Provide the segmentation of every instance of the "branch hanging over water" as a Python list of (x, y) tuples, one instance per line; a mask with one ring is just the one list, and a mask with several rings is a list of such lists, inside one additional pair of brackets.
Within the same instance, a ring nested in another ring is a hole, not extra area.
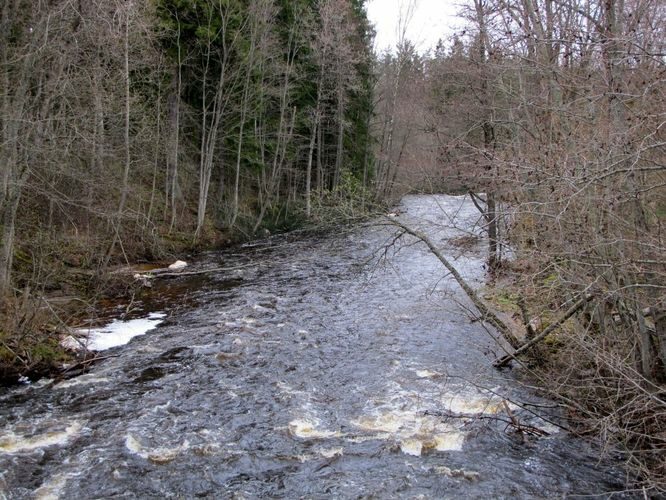
[(465, 280), (451, 263), (425, 234), (417, 230), (413, 229), (394, 219), (388, 219), (390, 223), (399, 227), (406, 233), (411, 235), (421, 240), (440, 261), (451, 274), (481, 314), (483, 320), (495, 327), (511, 346), (515, 349), (521, 344), (508, 326), (496, 315), (491, 311), (473, 289)]
[[(458, 283), (482, 315), (482, 319), (494, 326), (516, 351), (493, 362), (496, 368), (501, 368), (527, 351), (563, 325), (566, 321), (583, 308), (594, 296), (587, 294), (578, 300), (557, 320), (542, 332), (535, 336), (532, 334), (530, 340), (522, 344), (513, 333), (509, 326), (497, 317), (485, 304), (454, 267), (429, 238), (423, 232), (413, 229), (394, 219), (389, 219), (390, 223), (401, 228), (404, 232), (417, 238), (427, 245), (430, 250), (442, 263)], [(531, 329), (527, 324), (525, 328)]]

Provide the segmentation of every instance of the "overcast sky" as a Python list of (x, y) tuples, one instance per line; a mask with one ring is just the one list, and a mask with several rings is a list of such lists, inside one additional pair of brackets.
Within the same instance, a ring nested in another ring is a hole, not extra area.
[[(417, 7), (408, 29), (407, 34), (408, 38), (414, 42), (420, 53), (434, 47), (439, 39), (451, 34), (460, 21), (455, 15), (458, 9), (456, 5), (460, 1), (438, 0), (417, 0)], [(397, 28), (400, 10), (407, 5), (408, 0), (369, 0), (367, 4), (368, 17), (375, 26), (377, 33), (375, 46), (378, 51), (395, 46), (397, 39)]]

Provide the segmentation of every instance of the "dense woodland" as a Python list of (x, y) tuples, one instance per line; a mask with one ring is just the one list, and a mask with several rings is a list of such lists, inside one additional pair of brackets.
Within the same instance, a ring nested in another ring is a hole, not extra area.
[(215, 232), (227, 230), (251, 234), (262, 228), (283, 224), (298, 212), (308, 218), (315, 215), (325, 196), (362, 188), (370, 166), (371, 67), (370, 30), (361, 3), (344, 1), (202, 0), (52, 2), (8, 0), (1, 11), (3, 178), (2, 200), (3, 233), (0, 263), (0, 286), (5, 293), (25, 283), (11, 273), (31, 266), (36, 273), (39, 262), (71, 253), (82, 265), (98, 267), (120, 260), (160, 254), (169, 244), (211, 242)]
[[(94, 311), (94, 298), (107, 293), (109, 270), (118, 265), (176, 257), (184, 251), (210, 248), (307, 223), (316, 224), (351, 218), (371, 202), (370, 194), (372, 90), (372, 31), (360, 1), (225, 0), (81, 1), (4, 0), (0, 12), (0, 162), (2, 166), (0, 264), (0, 291), (3, 299), (0, 365), (5, 376), (42, 372), (62, 356), (56, 333), (69, 324), (83, 303)], [(79, 300), (60, 309), (51, 299), (57, 295)]]
[[(567, 409), (579, 431), (601, 437), (625, 450), (647, 493), (666, 490), (666, 279), (664, 227), (666, 213), (666, 6), (659, 0), (470, 0), (462, 11), (466, 27), (427, 55), (418, 53), (404, 35), (394, 52), (372, 55), (372, 31), (361, 0), (85, 0), (3, 0), (0, 22), (0, 162), (2, 166), (0, 284), (4, 300), (0, 356), (4, 365), (25, 370), (55, 356), (55, 322), (41, 303), (44, 295), (72, 284), (71, 269), (88, 269), (98, 277), (113, 264), (158, 258), (188, 247), (205, 248), (267, 230), (353, 218), (410, 191), (472, 193), (488, 241), (489, 301), (515, 315), (525, 327), (523, 341), (535, 340), (522, 358), (532, 380)], [(559, 322), (560, 313), (574, 306), (571, 319)]]

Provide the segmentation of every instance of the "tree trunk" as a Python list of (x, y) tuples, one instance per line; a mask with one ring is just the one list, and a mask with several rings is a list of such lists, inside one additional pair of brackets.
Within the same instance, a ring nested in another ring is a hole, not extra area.
[(338, 124), (338, 131), (334, 177), (333, 182), (333, 189), (337, 188), (340, 182), (343, 164), (344, 148), (344, 91), (342, 87), (342, 83), (339, 83), (338, 96), (337, 102), (338, 108), (337, 112)]
[(254, 59), (255, 43), (255, 34), (253, 32), (251, 46), (249, 51), (247, 68), (245, 68), (246, 74), (241, 105), (240, 125), (237, 150), (235, 170), (234, 191), (232, 214), (230, 222), (230, 227), (234, 226), (236, 222), (239, 210), (240, 176), (243, 142), (248, 105), (250, 98), (250, 79), (252, 72)]
[[(498, 244), (499, 230), (497, 212), (496, 194), (492, 185), (496, 180), (489, 175), (490, 179), (488, 183), (485, 219), (487, 223), (488, 239), (488, 267), (492, 271), (498, 267)], [(486, 23), (486, 14), (482, 0), (475, 0), (476, 16), (479, 32), (479, 57), (481, 66), (485, 68), (487, 64), (488, 38)], [(495, 130), (490, 119), (486, 118), (482, 125), (484, 144), (484, 152), (491, 151), (495, 146)], [(480, 99), (483, 109), (490, 110), (490, 100), (488, 84), (488, 76), (485, 71), (482, 75)], [(490, 164), (486, 167), (490, 175), (492, 168), (492, 157), (486, 154), (486, 161)]]
[(488, 247), (489, 251), (488, 260), (488, 265), (491, 270), (493, 270), (497, 268), (499, 264), (498, 251), (498, 228), (495, 196), (494, 192), (489, 192), (487, 196), (488, 224)]
[(103, 91), (100, 74), (102, 70), (100, 67), (93, 76), (95, 121), (93, 133), (93, 143), (91, 152), (92, 156), (90, 163), (91, 165), (91, 180), (89, 184), (86, 203), (88, 210), (92, 213), (96, 197), (96, 184), (91, 181), (103, 172), (105, 151), (105, 119), (104, 114)]
[(317, 135), (317, 152), (316, 156), (317, 164), (317, 180), (318, 200), (321, 204), (321, 198), (323, 194), (324, 186), (325, 178), (324, 180), (323, 158), (322, 159), (324, 145), (323, 144), (323, 133), (321, 123), (318, 128)]
[(306, 207), (306, 217), (311, 218), (311, 188), (312, 170), (314, 151), (318, 128), (318, 113), (316, 113), (312, 128), (308, 153), (308, 159), (306, 171), (306, 183), (305, 187)]
[[(320, 118), (321, 113), (322, 89), (324, 74), (324, 68), (322, 64), (319, 74), (317, 85), (317, 96), (315, 108), (313, 115), (312, 126), (310, 141), (308, 152), (308, 159), (306, 171), (306, 184), (305, 188), (306, 206), (306, 214), (307, 218), (311, 218), (311, 195), (312, 169), (314, 158), (314, 151), (319, 131)], [(317, 173), (319, 184), (319, 170)]]
[(152, 215), (154, 207), (157, 189), (158, 168), (161, 156), (162, 144), (161, 140), (162, 116), (162, 91), (161, 82), (158, 82), (158, 89), (156, 109), (156, 134), (154, 156), (153, 170), (150, 199), (145, 224), (144, 231), (148, 229), (152, 222)]
[[(238, 141), (234, 183), (234, 192), (232, 212), (230, 223), (230, 227), (234, 226), (238, 217), (239, 209), (240, 181), (240, 176), (242, 153), (243, 141), (245, 124), (247, 103), (248, 98), (247, 93), (243, 98), (241, 116), (240, 121), (241, 119)], [(248, 81), (245, 85), (249, 85)]]
[(11, 288), (11, 275), (13, 260), (13, 253), (15, 232), (16, 218), (20, 197), (20, 190), (5, 198), (5, 201), (0, 208), (2, 210), (0, 222), (1, 224), (0, 229), (2, 237), (0, 241), (0, 298), (6, 297)]
[(172, 230), (176, 222), (177, 212), (176, 204), (178, 189), (178, 181), (180, 141), (180, 114), (182, 78), (182, 74), (180, 48), (180, 41), (178, 37), (178, 61), (175, 70), (174, 80), (175, 88), (169, 98), (169, 120), (170, 136), (169, 153), (167, 163), (167, 170), (166, 201), (171, 215), (170, 220), (170, 230)]
[(640, 360), (640, 371), (645, 378), (654, 381), (654, 374), (655, 360), (654, 351), (655, 351), (652, 340), (652, 336), (647, 327), (643, 313), (641, 308), (637, 306), (636, 311), (638, 336), (639, 338)]
[(540, 342), (563, 325), (565, 321), (566, 321), (583, 308), (593, 297), (590, 295), (586, 295), (577, 301), (555, 321), (549, 325), (546, 329), (525, 343), (519, 346), (513, 346), (517, 349), (512, 353), (507, 355), (495, 361), (494, 366), (498, 368), (505, 366), (522, 354), (530, 349), (535, 345)]
[(657, 341), (661, 366), (661, 380), (666, 382), (666, 311), (664, 310), (653, 307), (651, 311), (655, 326), (655, 333)]
[(421, 240), (446, 268), (460, 286), (481, 314), (481, 319), (487, 322), (496, 328), (507, 342), (516, 350), (520, 344), (517, 338), (509, 327), (495, 314), (490, 310), (474, 290), (460, 274), (457, 270), (430, 239), (423, 233), (409, 227), (394, 219), (389, 219), (389, 222), (399, 227), (405, 232)]
[[(194, 236), (195, 241), (200, 238), (205, 222), (207, 204), (213, 165), (218, 141), (218, 134), (221, 127), (222, 119), (226, 107), (225, 96), (225, 90), (227, 66), (226, 47), (225, 52), (221, 65), (215, 96), (213, 102), (212, 116), (210, 125), (206, 128), (207, 121), (206, 114), (206, 108), (204, 104), (203, 117), (202, 144), (199, 177), (199, 194), (197, 212), (197, 225)], [(205, 81), (203, 87), (203, 93), (206, 94)]]
[(130, 120), (131, 106), (129, 59), (129, 32), (130, 16), (132, 5), (131, 0), (126, 7), (124, 34), (124, 95), (125, 100), (124, 107), (124, 127), (123, 131), (124, 145), (124, 165), (120, 198), (116, 215), (113, 225), (113, 234), (112, 241), (106, 253), (103, 263), (104, 266), (108, 265), (116, 245), (120, 237), (120, 229), (129, 191), (129, 177), (131, 166)]

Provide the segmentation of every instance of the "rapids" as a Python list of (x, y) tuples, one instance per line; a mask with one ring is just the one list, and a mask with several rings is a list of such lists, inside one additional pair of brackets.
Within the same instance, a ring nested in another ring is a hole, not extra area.
[[(86, 375), (60, 382), (42, 381), (0, 392), (0, 492), (7, 498), (293, 498), (549, 498), (576, 495), (604, 495), (622, 488), (623, 472), (591, 445), (558, 429), (555, 406), (523, 388), (510, 374), (497, 372), (490, 366), (499, 349), (481, 323), (470, 321), (466, 297), (425, 247), (410, 240), (394, 243), (395, 228), (376, 222), (324, 237), (287, 235), (203, 256), (187, 270), (228, 269), (205, 274), (157, 280), (153, 293), (170, 299), (144, 303), (143, 317), (166, 318), (155, 328), (103, 353), (117, 355), (100, 362)], [(475, 237), (463, 255), (451, 241), (460, 236), (476, 236), (478, 214), (469, 200), (451, 196), (408, 196), (400, 206), (401, 220), (428, 232), (472, 284), (482, 285), (484, 240)], [(520, 420), (547, 433), (524, 442), (507, 428), (507, 409)]]

